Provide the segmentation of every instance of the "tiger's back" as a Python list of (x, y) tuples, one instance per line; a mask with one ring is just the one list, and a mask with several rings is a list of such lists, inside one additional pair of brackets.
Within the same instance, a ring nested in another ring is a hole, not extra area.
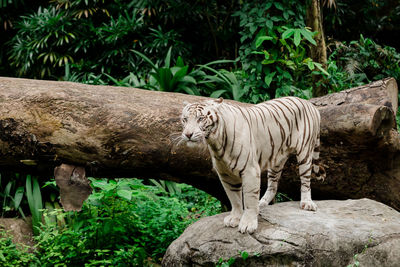
[[(299, 98), (293, 97), (286, 97), (272, 100), (249, 107), (234, 106), (229, 104), (220, 105), (218, 114), (224, 122), (230, 122), (225, 125), (226, 135), (233, 137), (224, 143), (225, 146), (214, 157), (230, 162), (233, 159), (249, 155), (255, 157), (261, 169), (273, 167), (284, 157), (288, 157), (288, 154), (295, 153), (303, 159), (313, 152), (313, 148), (317, 145), (319, 136), (320, 122), (320, 116), (318, 110), (309, 102)], [(231, 165), (233, 173), (238, 165)]]

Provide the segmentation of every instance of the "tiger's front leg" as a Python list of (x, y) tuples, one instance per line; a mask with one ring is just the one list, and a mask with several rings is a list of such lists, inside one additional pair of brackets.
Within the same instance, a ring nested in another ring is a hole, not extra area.
[(242, 200), (242, 183), (241, 179), (233, 179), (229, 176), (224, 174), (219, 174), (219, 177), (226, 193), (231, 204), (232, 209), (229, 215), (224, 218), (224, 225), (228, 227), (236, 227), (238, 226), (243, 213)]
[(239, 226), (239, 232), (243, 233), (247, 232), (251, 234), (257, 229), (258, 225), (259, 204), (260, 188), (260, 169), (256, 167), (251, 167), (246, 169), (242, 172), (243, 186), (244, 208), (244, 212), (240, 221)]

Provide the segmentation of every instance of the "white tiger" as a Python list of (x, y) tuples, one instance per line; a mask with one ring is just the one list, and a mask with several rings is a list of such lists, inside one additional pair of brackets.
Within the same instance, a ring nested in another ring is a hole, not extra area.
[[(203, 142), (207, 144), (212, 160), (213, 166), (216, 170), (232, 206), (231, 214), (224, 218), (224, 226), (237, 227), (241, 233), (253, 233), (258, 226), (259, 205), (268, 205), (273, 199), (277, 191), (278, 182), (285, 163), (291, 153), (295, 153), (299, 164), (299, 171), (301, 182), (301, 195), (300, 208), (313, 211), (317, 209), (317, 205), (312, 201), (311, 196), (310, 182), (312, 171), (316, 174), (316, 179), (325, 179), (324, 169), (311, 162), (319, 158), (320, 115), (318, 110), (308, 101), (294, 97), (285, 97), (246, 107), (234, 105), (223, 102), (222, 98), (201, 103), (187, 104), (183, 109), (181, 118), (184, 129), (180, 138), (190, 146)], [(266, 168), (268, 172), (268, 189), (260, 201), (260, 174)]]

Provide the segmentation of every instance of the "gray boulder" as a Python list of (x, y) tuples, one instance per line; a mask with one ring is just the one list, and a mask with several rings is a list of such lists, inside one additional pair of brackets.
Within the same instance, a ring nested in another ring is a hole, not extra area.
[(314, 212), (300, 210), (298, 202), (288, 202), (262, 207), (260, 211), (259, 226), (256, 232), (252, 235), (239, 233), (237, 228), (228, 228), (223, 226), (223, 219), (226, 213), (204, 218), (188, 227), (182, 235), (170, 245), (162, 261), (162, 266), (213, 266), (222, 260), (226, 262), (230, 259), (235, 259), (233, 266), (370, 266), (400, 266), (400, 213), (384, 204), (368, 199), (340, 201), (335, 200), (317, 201), (318, 210)]

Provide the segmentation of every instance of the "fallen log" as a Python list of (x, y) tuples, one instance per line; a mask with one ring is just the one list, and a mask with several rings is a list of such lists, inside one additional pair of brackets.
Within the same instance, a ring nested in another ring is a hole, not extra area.
[[(0, 170), (22, 171), (50, 176), (56, 166), (64, 163), (86, 167), (86, 176), (101, 177), (124, 177), (155, 178), (187, 183), (206, 191), (222, 200), (226, 200), (224, 192), (217, 177), (211, 169), (211, 162), (207, 151), (174, 145), (170, 138), (181, 131), (179, 116), (185, 102), (201, 101), (207, 98), (180, 94), (150, 91), (132, 88), (105, 86), (94, 86), (75, 83), (9, 78), (0, 78)], [(325, 183), (314, 182), (312, 186), (314, 199), (338, 199), (367, 197), (380, 201), (400, 210), (400, 175), (399, 138), (396, 128), (394, 112), (397, 108), (397, 85), (395, 79), (386, 79), (364, 86), (311, 100), (320, 110), (322, 119), (321, 132), (321, 160), (328, 168)], [(294, 199), (298, 198), (300, 185), (295, 164), (291, 161), (284, 172), (279, 191), (286, 193)], [(266, 178), (262, 177), (265, 191)]]

